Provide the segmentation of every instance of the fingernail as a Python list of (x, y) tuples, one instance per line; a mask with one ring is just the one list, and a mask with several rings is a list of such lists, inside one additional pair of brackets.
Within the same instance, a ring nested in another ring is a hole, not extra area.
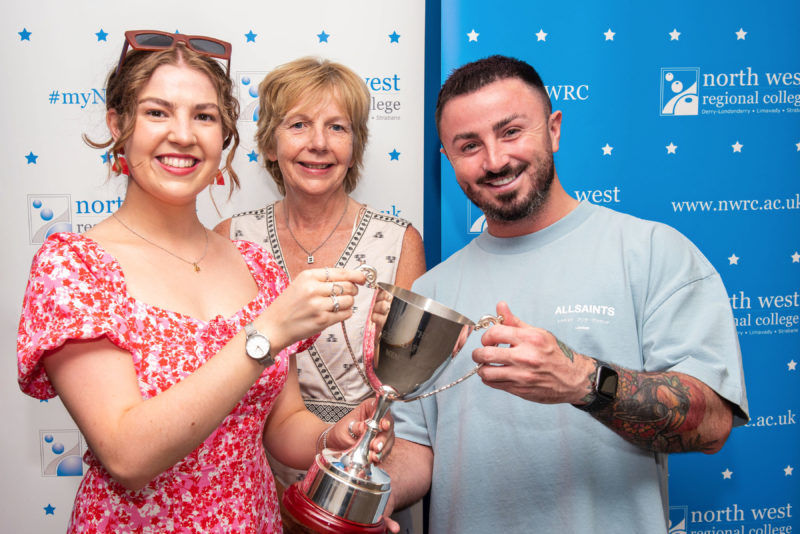
[(379, 452), (382, 451), (383, 447), (384, 447), (384, 443), (383, 442), (379, 442), (377, 446), (377, 448)]

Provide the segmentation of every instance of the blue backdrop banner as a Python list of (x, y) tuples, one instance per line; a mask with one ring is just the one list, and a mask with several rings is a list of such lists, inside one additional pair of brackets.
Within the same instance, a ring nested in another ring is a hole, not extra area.
[[(797, 416), (800, 293), (800, 34), (797, 30), (800, 8), (798, 2), (673, 2), (666, 4), (640, 2), (562, 2), (522, 1), (494, 4), (472, 0), (442, 0), (441, 81), (460, 64), (494, 54), (512, 55), (533, 64), (544, 80), (554, 108), (563, 111), (561, 143), (555, 158), (559, 176), (567, 191), (577, 198), (673, 226), (695, 242), (722, 275), (738, 327), (752, 420), (747, 426), (735, 429), (722, 451), (716, 455), (688, 454), (670, 456), (670, 533), (769, 534), (796, 532), (800, 481), (794, 471), (800, 462)], [(441, 159), (441, 255), (444, 260), (483, 230), (484, 216), (460, 191), (448, 161)]]

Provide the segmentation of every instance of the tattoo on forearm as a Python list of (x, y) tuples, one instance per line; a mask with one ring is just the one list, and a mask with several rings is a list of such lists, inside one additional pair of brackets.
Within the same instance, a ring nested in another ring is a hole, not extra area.
[(661, 452), (705, 451), (714, 449), (715, 442), (704, 440), (703, 436), (695, 432), (703, 419), (706, 406), (705, 398), (700, 388), (692, 380), (682, 380), (681, 376), (673, 373), (642, 373), (618, 368), (619, 378), (617, 400), (611, 407), (595, 415), (624, 438), (643, 447)]
[(560, 340), (556, 337), (556, 341), (559, 347), (562, 352), (569, 360), (574, 362), (574, 354), (571, 348), (565, 344)]

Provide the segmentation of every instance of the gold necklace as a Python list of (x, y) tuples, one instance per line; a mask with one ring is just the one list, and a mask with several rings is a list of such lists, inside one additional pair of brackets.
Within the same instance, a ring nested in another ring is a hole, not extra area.
[(199, 273), (200, 271), (199, 263), (205, 258), (208, 248), (208, 234), (207, 229), (203, 226), (205, 239), (205, 247), (201, 256), (195, 261), (188, 260), (177, 255), (168, 249), (157, 244), (137, 232), (120, 219), (115, 212), (111, 214), (122, 226), (138, 237), (150, 244), (166, 252), (172, 256), (180, 260), (193, 266), (195, 272)]
[(307, 264), (312, 264), (315, 262), (314, 253), (318, 250), (331, 238), (335, 231), (341, 223), (346, 213), (349, 203), (349, 197), (345, 204), (344, 209), (339, 219), (334, 227), (328, 235), (317, 247), (310, 251), (301, 245), (293, 233), (289, 224), (288, 209), (288, 205), (284, 202), (284, 206), (285, 223), (290, 235), (294, 241), (307, 255)]

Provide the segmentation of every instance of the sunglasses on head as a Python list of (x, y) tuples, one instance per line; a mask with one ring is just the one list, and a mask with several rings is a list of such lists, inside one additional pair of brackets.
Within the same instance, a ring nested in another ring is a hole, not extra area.
[(129, 46), (135, 50), (150, 51), (166, 50), (174, 47), (180, 42), (189, 48), (203, 55), (226, 60), (227, 64), (226, 75), (229, 76), (230, 70), (231, 44), (225, 41), (203, 36), (178, 34), (149, 30), (134, 30), (125, 32), (125, 42), (116, 71), (118, 75), (125, 60), (127, 52)]

